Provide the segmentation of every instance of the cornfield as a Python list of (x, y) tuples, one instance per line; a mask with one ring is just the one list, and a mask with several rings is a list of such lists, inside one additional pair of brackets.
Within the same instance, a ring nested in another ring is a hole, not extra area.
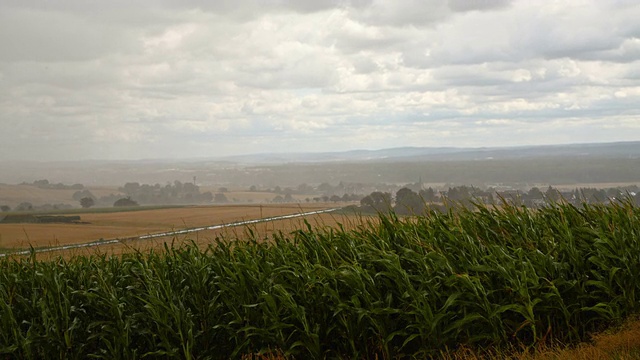
[(570, 343), (586, 339), (589, 335), (640, 311), (640, 210), (627, 201), (606, 206), (555, 204), (535, 211), (518, 206), (461, 208), (456, 211), (401, 218), (391, 213), (370, 221), (363, 217), (355, 228), (302, 226), (292, 233), (278, 233), (267, 241), (249, 230), (245, 239), (218, 239), (205, 250), (194, 246), (170, 247), (161, 252), (133, 253), (115, 257), (100, 255), (41, 261), (31, 258), (0, 260), (0, 353), (3, 358), (119, 359), (148, 358), (210, 359), (251, 357), (274, 354), (295, 358), (431, 358), (461, 346), (479, 348), (559, 342)]

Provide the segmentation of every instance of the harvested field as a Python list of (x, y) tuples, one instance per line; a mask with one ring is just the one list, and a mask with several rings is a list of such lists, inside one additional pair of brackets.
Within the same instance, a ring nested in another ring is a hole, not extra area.
[[(260, 203), (271, 202), (277, 195), (283, 196), (285, 195), (272, 192), (256, 191), (234, 190), (229, 191), (224, 193), (228, 200), (232, 202), (249, 203)], [(298, 201), (304, 202), (306, 198), (312, 199), (320, 195), (308, 194), (292, 194), (292, 197)], [(209, 191), (213, 193), (218, 193), (217, 189), (209, 187), (200, 187), (201, 192)]]
[(14, 207), (23, 202), (29, 202), (35, 205), (42, 205), (46, 203), (78, 203), (72, 199), (72, 194), (78, 190), (62, 189), (44, 189), (31, 185), (10, 185), (0, 184), (0, 204)]
[[(240, 205), (218, 206), (199, 206), (176, 208), (130, 211), (107, 213), (90, 213), (80, 214), (83, 224), (0, 224), (0, 248), (13, 250), (26, 249), (30, 246), (37, 247), (47, 247), (82, 243), (102, 239), (125, 238), (136, 237), (149, 234), (189, 228), (231, 223), (248, 220), (285, 215), (330, 208), (329, 204), (315, 204), (311, 205)], [(290, 227), (286, 224), (294, 220), (283, 220), (270, 223), (256, 224), (257, 230), (268, 229), (280, 229), (284, 231)], [(156, 243), (161, 243), (172, 238), (159, 238), (152, 241)], [(189, 234), (189, 238), (200, 238), (204, 234)], [(328, 220), (331, 216), (321, 216), (323, 222)], [(317, 220), (308, 220), (312, 223)], [(217, 234), (211, 234), (214, 238)]]
[(0, 224), (0, 252), (26, 250), (31, 246), (35, 248), (54, 247), (86, 243), (97, 240), (120, 239), (117, 243), (95, 246), (38, 253), (38, 259), (57, 257), (61, 255), (65, 257), (100, 253), (117, 254), (133, 251), (148, 251), (152, 249), (163, 249), (165, 243), (177, 245), (194, 242), (200, 246), (205, 246), (213, 241), (216, 237), (233, 238), (242, 238), (249, 230), (266, 240), (275, 232), (289, 232), (306, 227), (305, 220), (313, 227), (332, 227), (340, 224), (345, 227), (351, 227), (361, 222), (353, 216), (340, 215), (329, 213), (315, 214), (289, 219), (280, 219), (246, 225), (203, 230), (186, 234), (140, 239), (136, 237), (157, 233), (217, 225), (233, 224), (244, 221), (317, 211), (330, 208), (327, 204), (299, 206), (293, 205), (217, 206), (199, 206), (179, 208), (127, 211), (112, 213), (91, 213), (81, 214), (84, 224)]
[(242, 239), (251, 238), (247, 235), (250, 231), (258, 238), (269, 241), (274, 233), (281, 232), (286, 234), (296, 230), (306, 229), (305, 221), (313, 228), (336, 227), (339, 223), (344, 229), (353, 228), (362, 223), (356, 216), (342, 215), (323, 213), (288, 219), (277, 220), (247, 225), (228, 227), (220, 229), (200, 231), (184, 235), (168, 236), (141, 240), (135, 239), (123, 240), (117, 243), (91, 247), (87, 247), (56, 251), (37, 253), (36, 257), (40, 260), (53, 259), (60, 256), (67, 258), (75, 256), (86, 256), (98, 254), (116, 255), (131, 252), (163, 251), (166, 245), (170, 247), (194, 243), (199, 247), (203, 248), (214, 242), (216, 238), (233, 239)]

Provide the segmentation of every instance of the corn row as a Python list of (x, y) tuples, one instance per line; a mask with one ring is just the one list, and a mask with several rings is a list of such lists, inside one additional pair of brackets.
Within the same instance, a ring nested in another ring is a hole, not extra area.
[(308, 222), (292, 233), (277, 233), (267, 242), (248, 231), (248, 239), (218, 239), (204, 250), (192, 245), (181, 247), (166, 246), (165, 251), (127, 254), (119, 257), (97, 255), (43, 262), (31, 259), (0, 259), (0, 356), (29, 359), (141, 358), (215, 359), (237, 358), (253, 354), (277, 353), (296, 358), (365, 358), (430, 357), (461, 345), (480, 347), (521, 343), (527, 345), (543, 341), (575, 342), (640, 310), (640, 211), (627, 201), (606, 206), (554, 204), (536, 211), (517, 206), (461, 208), (447, 213), (430, 212), (418, 217), (399, 217), (391, 212), (371, 221), (363, 218), (355, 229), (311, 227)]

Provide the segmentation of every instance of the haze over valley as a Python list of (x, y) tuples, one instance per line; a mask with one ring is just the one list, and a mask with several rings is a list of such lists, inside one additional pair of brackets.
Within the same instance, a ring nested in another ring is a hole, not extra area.
[(163, 183), (176, 181), (191, 182), (194, 176), (198, 184), (208, 186), (293, 186), (303, 183), (317, 184), (325, 182), (396, 183), (414, 182), (419, 179), (427, 183), (449, 183), (481, 186), (491, 183), (529, 184), (533, 183), (564, 184), (633, 182), (640, 181), (640, 142), (624, 142), (622, 143), (586, 144), (500, 148), (402, 148), (323, 153), (260, 154), (203, 159), (172, 160), (160, 159), (131, 161), (69, 161), (63, 162), (7, 161), (1, 162), (4, 171), (0, 174), (0, 182), (14, 184), (42, 179), (70, 184), (79, 183), (96, 186), (120, 185), (126, 182)]

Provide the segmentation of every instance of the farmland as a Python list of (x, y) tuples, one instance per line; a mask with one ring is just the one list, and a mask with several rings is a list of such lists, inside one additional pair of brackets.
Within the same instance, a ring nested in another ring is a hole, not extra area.
[[(124, 239), (149, 234), (189, 228), (231, 223), (248, 220), (272, 217), (324, 209), (332, 206), (327, 204), (299, 205), (239, 205), (217, 206), (187, 206), (181, 207), (145, 209), (131, 209), (127, 211), (113, 211), (109, 209), (98, 209), (88, 212), (71, 212), (81, 217), (82, 223), (74, 224), (0, 224), (0, 248), (10, 250), (27, 249), (31, 246), (36, 247), (56, 246), (83, 243), (94, 240), (120, 238)], [(287, 221), (280, 221), (276, 224), (270, 224), (271, 229), (287, 229)], [(219, 232), (208, 232), (198, 235), (206, 238), (215, 237)], [(330, 221), (330, 217), (324, 216), (321, 222)], [(159, 239), (154, 242), (157, 242), (168, 239)], [(259, 227), (266, 230), (266, 225)]]
[(394, 215), (383, 216), (374, 221), (364, 218), (354, 226), (317, 227), (304, 223), (295, 232), (271, 232), (266, 243), (263, 236), (244, 231), (239, 239), (218, 237), (211, 246), (167, 246), (166, 251), (132, 252), (114, 258), (104, 254), (42, 261), (31, 258), (0, 260), (0, 350), (19, 358), (40, 358), (54, 353), (59, 358), (83, 358), (91, 356), (111, 358), (234, 358), (250, 354), (272, 352), (298, 358), (363, 358), (430, 357), (461, 345), (474, 348), (577, 342), (640, 311), (640, 241), (640, 210), (627, 203), (609, 205), (554, 205), (535, 211), (520, 207), (462, 209), (458, 212), (401, 218)]

